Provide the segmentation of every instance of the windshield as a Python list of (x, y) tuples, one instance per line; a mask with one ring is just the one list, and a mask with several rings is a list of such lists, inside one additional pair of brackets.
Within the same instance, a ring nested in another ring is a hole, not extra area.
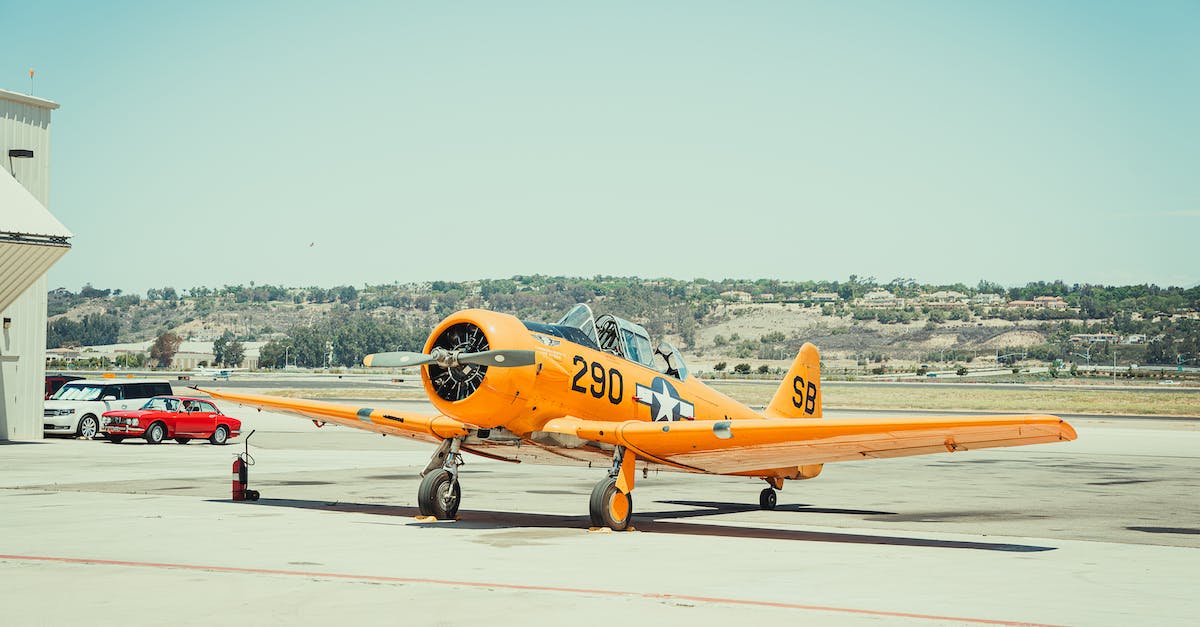
[(178, 411), (179, 407), (179, 400), (174, 398), (158, 397), (153, 397), (140, 408), (147, 410), (174, 411)]
[(647, 338), (634, 332), (630, 329), (622, 328), (622, 332), (624, 336), (628, 353), (627, 358), (631, 360), (645, 365), (649, 365), (653, 363), (653, 354), (651, 344)]
[(663, 361), (664, 366), (659, 369), (669, 375), (677, 378), (684, 381), (688, 375), (688, 370), (683, 360), (681, 353), (672, 345), (663, 341), (655, 352), (656, 356)]
[(580, 329), (594, 344), (597, 340), (597, 332), (593, 313), (588, 305), (580, 303), (576, 305), (555, 324), (568, 326)]
[(98, 399), (103, 388), (104, 387), (99, 385), (77, 384), (68, 383), (51, 396), (51, 400), (89, 401)]

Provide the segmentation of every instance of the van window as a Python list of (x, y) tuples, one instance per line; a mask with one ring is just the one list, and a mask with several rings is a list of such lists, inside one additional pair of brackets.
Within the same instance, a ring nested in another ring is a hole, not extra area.
[(123, 386), (112, 385), (104, 387), (99, 398), (103, 399), (107, 397), (111, 397), (117, 400), (123, 399)]
[(169, 383), (163, 382), (159, 382), (146, 384), (149, 387), (150, 395), (170, 395), (174, 393)]
[(171, 395), (172, 391), (168, 383), (139, 383), (126, 385), (126, 398), (149, 398), (154, 396), (167, 395)]

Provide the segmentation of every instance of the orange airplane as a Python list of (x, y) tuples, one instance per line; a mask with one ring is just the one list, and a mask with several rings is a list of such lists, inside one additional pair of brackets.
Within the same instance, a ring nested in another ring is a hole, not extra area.
[(390, 435), (402, 435), (440, 445), (422, 475), (417, 501), (422, 515), (455, 519), (461, 499), (459, 475), (463, 452), (511, 462), (598, 465), (609, 469), (592, 491), (589, 508), (592, 524), (622, 531), (630, 526), (636, 468), (662, 468), (691, 472), (761, 478), (769, 484), (760, 494), (760, 507), (772, 510), (785, 480), (816, 478), (824, 463), (1074, 440), (1077, 434), (1066, 421), (1051, 415), (957, 416), (823, 419), (819, 352), (813, 345), (805, 343), (764, 413), (757, 412), (704, 385), (689, 372), (677, 350), (664, 342), (654, 349), (643, 327), (609, 314), (594, 317), (588, 305), (579, 304), (555, 324), (524, 322), (514, 316), (472, 308), (446, 317), (431, 333), (422, 353), (394, 352), (367, 355), (363, 364), (376, 367), (421, 366), (424, 388), (437, 413), (432, 414), (202, 389), (218, 399)]

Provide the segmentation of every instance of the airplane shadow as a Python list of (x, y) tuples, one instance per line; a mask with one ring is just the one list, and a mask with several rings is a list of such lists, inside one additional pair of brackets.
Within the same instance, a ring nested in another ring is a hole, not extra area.
[[(684, 522), (677, 520), (717, 514), (755, 511), (759, 508), (738, 504), (680, 501), (662, 501), (673, 504), (694, 506), (700, 508), (665, 512), (651, 512), (634, 516), (634, 528), (641, 532), (679, 535), (815, 542), (977, 550), (1024, 553), (1056, 550), (1056, 547), (988, 542), (943, 540), (876, 534), (822, 532)], [(589, 517), (480, 510), (462, 510), (458, 521), (451, 523), (439, 521), (405, 523), (430, 528), (453, 523), (456, 528), (479, 529), (534, 528), (553, 529), (587, 529), (590, 525)], [(397, 518), (414, 518), (420, 515), (419, 509), (413, 507), (287, 499), (263, 499), (246, 505), (360, 513)], [(864, 515), (888, 514), (884, 512), (849, 510), (824, 510), (796, 505), (781, 507), (775, 511), (799, 511), (844, 513)], [(230, 502), (214, 499), (210, 502)]]

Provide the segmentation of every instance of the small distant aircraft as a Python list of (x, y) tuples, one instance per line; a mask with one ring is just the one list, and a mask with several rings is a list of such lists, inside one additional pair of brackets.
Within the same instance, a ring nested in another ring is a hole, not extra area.
[(229, 380), (234, 372), (245, 371), (249, 369), (243, 367), (235, 368), (213, 368), (201, 366), (194, 371), (201, 376), (211, 376), (214, 381), (220, 379)]
[(825, 463), (1075, 440), (1076, 432), (1067, 422), (1051, 414), (823, 419), (819, 352), (812, 344), (804, 344), (764, 413), (759, 413), (704, 385), (689, 372), (678, 350), (664, 342), (654, 350), (645, 328), (610, 314), (595, 317), (588, 305), (577, 305), (555, 324), (524, 322), (510, 315), (471, 308), (448, 316), (432, 331), (422, 353), (396, 352), (367, 355), (363, 364), (378, 367), (420, 366), (425, 390), (437, 413), (432, 414), (202, 389), (218, 399), (390, 435), (401, 435), (439, 445), (422, 475), (417, 501), (422, 515), (453, 520), (461, 502), (459, 475), (463, 451), (502, 461), (599, 466), (607, 470), (590, 495), (589, 511), (593, 525), (622, 531), (630, 526), (636, 470), (653, 468), (757, 478), (768, 482), (759, 499), (760, 507), (773, 510), (785, 481), (816, 478)]

